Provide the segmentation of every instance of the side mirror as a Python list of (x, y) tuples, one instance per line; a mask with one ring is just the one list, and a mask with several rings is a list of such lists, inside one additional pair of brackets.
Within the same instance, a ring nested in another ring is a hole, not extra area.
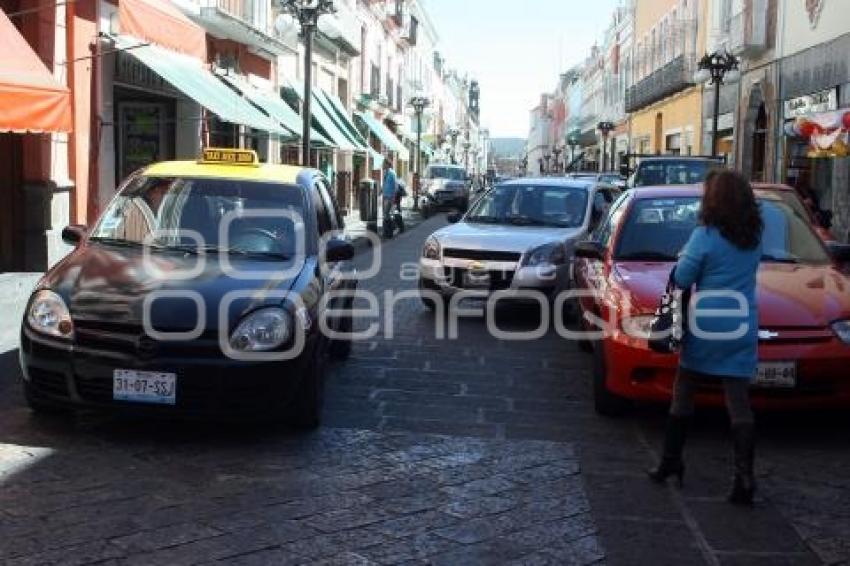
[(605, 247), (598, 242), (591, 240), (586, 240), (577, 243), (575, 247), (575, 256), (579, 258), (598, 260), (603, 260), (605, 256)]
[(449, 223), (456, 223), (460, 221), (461, 217), (461, 213), (457, 212), (458, 211), (454, 211), (447, 214), (447, 219)]
[(65, 227), (62, 231), (61, 235), (62, 239), (66, 244), (75, 246), (79, 244), (85, 236), (88, 228), (84, 225), (73, 224)]
[(836, 242), (829, 242), (827, 245), (828, 250), (832, 258), (839, 264), (850, 262), (850, 244), (844, 244)]
[(327, 242), (324, 255), (324, 261), (330, 263), (351, 260), (354, 256), (354, 248), (350, 242), (338, 239), (332, 239)]

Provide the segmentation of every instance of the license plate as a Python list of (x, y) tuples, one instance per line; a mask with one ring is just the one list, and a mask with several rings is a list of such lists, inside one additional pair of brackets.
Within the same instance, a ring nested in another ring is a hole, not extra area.
[(797, 367), (795, 362), (761, 362), (758, 366), (755, 382), (755, 386), (777, 388), (792, 388), (796, 386), (797, 382)]
[(171, 373), (115, 369), (113, 375), (113, 400), (141, 403), (176, 405), (176, 374)]
[(476, 289), (477, 288), (489, 288), (491, 280), (489, 272), (480, 272), (468, 271), (463, 273), (462, 283), (464, 288)]

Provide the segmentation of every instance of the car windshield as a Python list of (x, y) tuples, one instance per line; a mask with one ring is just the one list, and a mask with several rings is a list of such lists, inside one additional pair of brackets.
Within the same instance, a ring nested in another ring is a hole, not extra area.
[[(296, 186), (252, 181), (202, 178), (140, 177), (132, 178), (111, 203), (92, 232), (91, 240), (110, 244), (149, 245), (160, 250), (178, 249), (184, 251), (222, 250), (234, 253), (257, 254), (290, 257), (297, 248), (295, 242), (297, 226), (303, 223), (303, 192)], [(226, 241), (222, 241), (221, 226), (226, 226)]]
[(425, 174), (425, 178), (432, 179), (445, 179), (459, 181), (465, 180), (465, 172), (461, 167), (441, 166), (437, 166), (433, 165), (426, 168)]
[(465, 218), (466, 222), (522, 225), (531, 226), (578, 227), (583, 224), (587, 209), (588, 193), (586, 189), (566, 186), (546, 185), (512, 185), (496, 186), (477, 201)]
[[(613, 257), (619, 260), (652, 261), (675, 261), (697, 224), (701, 200), (695, 197), (637, 200), (631, 208), (626, 219)], [(770, 262), (824, 264), (830, 261), (824, 246), (812, 230), (807, 219), (778, 197), (763, 197), (759, 201), (765, 226), (762, 240), (763, 260)]]
[(634, 186), (645, 186), (691, 184), (701, 183), (706, 178), (708, 171), (720, 165), (719, 163), (709, 160), (692, 159), (688, 160), (676, 159), (663, 159), (652, 161), (646, 161), (641, 164), (635, 176)]

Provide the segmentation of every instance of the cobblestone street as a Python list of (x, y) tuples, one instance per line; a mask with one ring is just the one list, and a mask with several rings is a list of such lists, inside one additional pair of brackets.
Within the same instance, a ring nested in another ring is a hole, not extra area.
[[(351, 359), (330, 369), (323, 428), (310, 435), (253, 424), (145, 421), (94, 414), (65, 418), (34, 418), (23, 405), (16, 351), (0, 355), (0, 564), (115, 564), (383, 564), (408, 563), (627, 564), (792, 565), (850, 563), (850, 419), (834, 414), (760, 415), (758, 473), (762, 487), (754, 509), (733, 508), (724, 501), (730, 472), (723, 414), (701, 414), (687, 451), (688, 473), (682, 490), (648, 483), (642, 470), (655, 460), (665, 416), (660, 408), (639, 408), (619, 420), (595, 416), (591, 401), (591, 357), (553, 333), (532, 342), (503, 342), (489, 336), (481, 318), (462, 318), (458, 340), (436, 340), (433, 317), (417, 299), (400, 300), (393, 312), (394, 338), (379, 336), (355, 345)], [(417, 282), (398, 277), (403, 263), (416, 261), (426, 235), (446, 221), (440, 214), (383, 246), (381, 272), (360, 286), (374, 292), (415, 289)], [(511, 309), (498, 316), (505, 328), (530, 328), (536, 320), (526, 309)], [(357, 259), (365, 267), (371, 253)]]

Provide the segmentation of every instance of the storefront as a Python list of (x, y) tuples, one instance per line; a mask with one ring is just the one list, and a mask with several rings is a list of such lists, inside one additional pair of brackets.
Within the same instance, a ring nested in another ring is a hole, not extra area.
[(803, 51), (782, 60), (780, 64), (781, 87), (780, 94), (783, 116), (783, 144), (779, 166), (780, 180), (811, 193), (819, 208), (832, 214), (834, 235), (843, 241), (850, 239), (850, 153), (848, 135), (850, 131), (850, 68), (847, 64), (846, 54), (850, 49), (850, 33)]
[[(67, 166), (67, 143), (59, 144), (61, 135), (72, 131), (73, 119), (69, 89), (58, 82), (34, 48), (46, 33), (53, 33), (52, 27), (43, 30), (39, 18), (33, 18), (26, 37), (7, 16), (4, 10), (0, 9), (0, 147), (0, 191), (4, 204), (0, 209), (0, 273), (12, 271), (42, 271), (59, 257), (54, 249), (59, 240), (57, 233), (69, 222), (71, 202), (69, 195), (72, 187)], [(4, 2), (0, 6), (15, 13), (18, 4)], [(53, 60), (50, 52), (46, 60)]]

